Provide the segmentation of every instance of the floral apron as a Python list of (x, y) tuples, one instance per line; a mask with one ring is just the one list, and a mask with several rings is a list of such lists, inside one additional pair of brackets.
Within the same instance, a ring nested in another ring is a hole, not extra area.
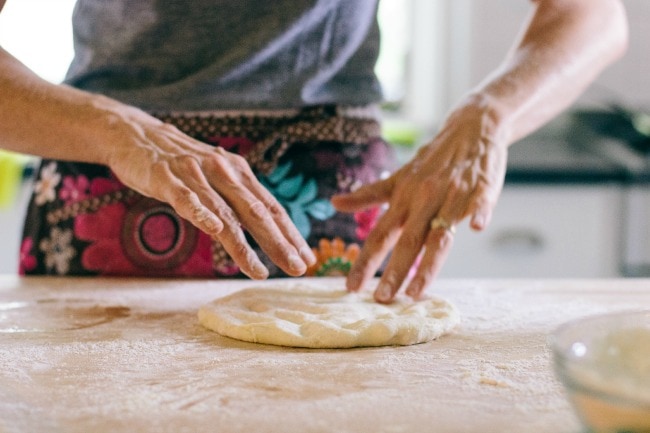
[[(384, 176), (393, 168), (394, 159), (387, 144), (380, 138), (380, 127), (373, 109), (330, 106), (318, 106), (292, 111), (244, 112), (151, 113), (163, 121), (174, 125), (191, 137), (242, 155), (249, 163), (258, 179), (286, 209), (293, 222), (316, 254), (318, 262), (308, 270), (308, 275), (346, 275), (360, 248), (379, 215), (378, 207), (351, 214), (336, 212), (328, 200), (335, 193), (346, 192)], [(33, 193), (27, 212), (20, 251), (19, 272), (24, 275), (89, 275), (172, 277), (245, 277), (219, 242), (212, 239), (176, 214), (169, 205), (141, 195), (122, 184), (106, 166), (50, 160), (43, 160), (36, 174)], [(261, 250), (252, 238), (247, 238), (269, 270), (271, 278), (286, 276)]]

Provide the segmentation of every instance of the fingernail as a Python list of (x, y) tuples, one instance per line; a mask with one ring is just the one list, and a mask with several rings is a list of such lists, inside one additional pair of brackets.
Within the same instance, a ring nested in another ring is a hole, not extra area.
[(391, 287), (388, 284), (384, 283), (380, 283), (377, 288), (375, 294), (377, 300), (385, 302), (390, 300), (392, 293)]
[(421, 298), (422, 294), (422, 290), (413, 286), (409, 286), (406, 291), (406, 294), (414, 300), (418, 300)]
[(486, 216), (482, 214), (475, 214), (472, 218), (471, 224), (472, 228), (480, 230), (484, 228), (486, 224)]
[(301, 271), (305, 269), (305, 265), (304, 261), (297, 255), (295, 254), (291, 254), (288, 256), (289, 268), (293, 271)]
[(415, 288), (411, 283), (407, 288), (405, 292), (405, 294), (411, 297), (414, 297), (416, 294), (416, 290)]
[(268, 276), (268, 269), (260, 262), (254, 262), (252, 265), (252, 270), (254, 274), (253, 278), (258, 279), (266, 279)]

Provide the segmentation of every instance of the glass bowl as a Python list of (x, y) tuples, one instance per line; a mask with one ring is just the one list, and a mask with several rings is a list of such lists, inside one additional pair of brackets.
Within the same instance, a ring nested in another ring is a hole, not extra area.
[(550, 340), (556, 374), (565, 387), (569, 398), (582, 422), (590, 431), (600, 433), (650, 433), (650, 310), (622, 312), (593, 316), (567, 323), (559, 327), (551, 336)]

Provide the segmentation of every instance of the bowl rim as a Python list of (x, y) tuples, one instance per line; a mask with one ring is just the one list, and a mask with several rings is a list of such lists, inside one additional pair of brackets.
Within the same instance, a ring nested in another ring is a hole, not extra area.
[(629, 309), (613, 311), (602, 313), (591, 314), (571, 319), (557, 326), (550, 334), (551, 341), (553, 341), (562, 333), (576, 326), (584, 324), (625, 317), (628, 318), (632, 316), (647, 316), (650, 320), (650, 308), (643, 308), (641, 309)]
[(650, 309), (644, 308), (642, 309), (630, 309), (611, 312), (593, 314), (569, 320), (556, 327), (550, 334), (548, 339), (553, 359), (553, 364), (555, 372), (564, 386), (571, 392), (584, 392), (593, 397), (612, 403), (650, 410), (650, 399), (646, 400), (635, 399), (632, 397), (610, 393), (590, 386), (570, 375), (566, 371), (564, 367), (569, 359), (566, 353), (564, 353), (564, 346), (560, 346), (560, 337), (571, 330), (578, 326), (586, 326), (592, 323), (605, 323), (620, 318), (624, 318), (631, 321), (635, 318), (646, 318), (650, 325)]

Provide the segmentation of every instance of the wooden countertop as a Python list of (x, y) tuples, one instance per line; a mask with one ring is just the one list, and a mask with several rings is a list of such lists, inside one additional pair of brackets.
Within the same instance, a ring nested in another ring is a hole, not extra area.
[[(200, 305), (241, 288), (265, 283), (242, 281), (75, 278), (24, 278), (0, 276), (0, 431), (5, 432), (238, 432), (409, 432), (500, 432), (573, 433), (581, 430), (559, 384), (554, 378), (547, 342), (549, 333), (562, 322), (595, 313), (650, 307), (650, 279), (575, 280), (438, 280), (434, 291), (456, 304), (464, 319), (455, 332), (436, 341), (415, 346), (329, 350), (294, 349), (237, 342), (201, 328), (195, 315)], [(318, 279), (340, 287), (343, 279)]]

